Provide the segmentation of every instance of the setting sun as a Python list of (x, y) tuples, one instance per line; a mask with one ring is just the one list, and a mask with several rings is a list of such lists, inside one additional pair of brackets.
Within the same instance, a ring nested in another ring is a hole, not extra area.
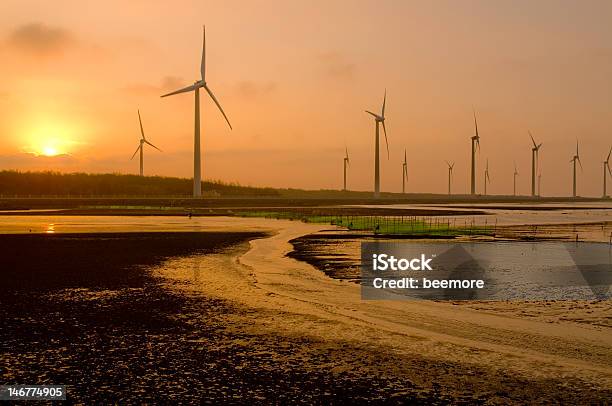
[(41, 155), (50, 156), (54, 156), (59, 154), (58, 149), (52, 146), (46, 146), (44, 147), (43, 147)]

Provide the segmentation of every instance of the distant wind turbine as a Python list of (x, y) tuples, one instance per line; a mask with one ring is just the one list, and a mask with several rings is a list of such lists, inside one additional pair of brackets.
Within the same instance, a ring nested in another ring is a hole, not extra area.
[(487, 193), (487, 183), (490, 183), (489, 170), (488, 164), (488, 160), (487, 158), (486, 164), (486, 168), (484, 174), (484, 194), (486, 197)]
[(612, 175), (612, 171), (609, 164), (610, 157), (612, 153), (612, 147), (611, 147), (605, 161), (603, 161), (603, 198), (607, 198), (608, 197), (607, 192), (607, 178), (608, 172), (611, 176)]
[(447, 161), (445, 161), (448, 167), (448, 195), (451, 195), (451, 187), (452, 173), (454, 166), (455, 163), (450, 163)]
[(513, 195), (516, 196), (516, 178), (519, 173), (517, 170), (516, 162), (514, 162), (514, 166), (513, 183)]
[(580, 166), (582, 172), (582, 165), (580, 160), (579, 153), (578, 141), (577, 139), (576, 146), (576, 153), (573, 157), (569, 162), (574, 164), (573, 165), (573, 197), (577, 197), (576, 178), (576, 163), (577, 161)]
[(343, 160), (344, 173), (344, 177), (343, 190), (346, 191), (347, 191), (347, 167), (350, 166), (349, 156), (348, 151), (348, 150), (345, 146), (345, 156)]
[(480, 150), (480, 138), (478, 130), (477, 120), (476, 115), (474, 110), (475, 135), (471, 137), (471, 194), (475, 196), (476, 190), (476, 158), (475, 154), (477, 149)]
[(404, 161), (402, 165), (402, 193), (405, 194), (405, 186), (408, 180), (407, 162), (407, 158), (406, 151), (405, 149), (404, 160)]
[(528, 132), (533, 144), (532, 153), (532, 170), (531, 195), (536, 197), (536, 173), (538, 169), (539, 161), (539, 150), (543, 143), (537, 144), (536, 143), (530, 131)]
[(157, 147), (148, 141), (145, 137), (141, 117), (138, 109), (138, 114), (139, 122), (140, 126), (141, 136), (138, 147), (130, 159), (133, 159), (136, 154), (136, 153), (140, 152), (140, 176), (143, 176), (143, 144), (147, 144), (161, 152), (161, 150)]
[(381, 122), (382, 124), (384, 133), (388, 156), (389, 158), (389, 150), (385, 122), (386, 89), (385, 90), (381, 113), (380, 115), (374, 113), (370, 111), (366, 110), (366, 112), (373, 116), (375, 120), (376, 129), (375, 132), (375, 165), (374, 188), (374, 197), (379, 199), (380, 195), (380, 173), (379, 150), (379, 129)]
[(192, 85), (186, 87), (160, 96), (164, 97), (187, 92), (194, 91), (195, 97), (195, 115), (194, 138), (194, 167), (193, 190), (193, 196), (197, 197), (201, 196), (201, 162), (200, 139), (200, 102), (199, 91), (202, 87), (209, 95), (220, 111), (231, 130), (232, 127), (227, 116), (216, 98), (208, 86), (205, 75), (206, 71), (205, 58), (206, 43), (205, 38), (205, 28), (203, 25), (203, 41), (201, 63), (200, 69), (201, 79), (197, 81)]

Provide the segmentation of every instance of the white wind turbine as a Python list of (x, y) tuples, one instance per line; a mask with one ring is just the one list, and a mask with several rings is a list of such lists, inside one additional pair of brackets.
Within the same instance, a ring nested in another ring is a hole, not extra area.
[(603, 161), (603, 198), (607, 198), (608, 197), (607, 192), (607, 172), (611, 175), (612, 175), (612, 171), (609, 164), (610, 157), (612, 153), (612, 147), (611, 147), (605, 161)]
[(206, 45), (205, 36), (205, 28), (203, 25), (203, 43), (200, 69), (201, 79), (197, 81), (192, 85), (163, 95), (160, 97), (165, 97), (186, 92), (194, 91), (195, 97), (195, 116), (194, 139), (194, 162), (193, 195), (195, 197), (201, 196), (201, 162), (200, 139), (200, 103), (199, 91), (202, 87), (209, 95), (218, 108), (225, 119), (231, 130), (232, 128), (230, 122), (218, 101), (210, 89), (206, 81), (205, 58), (205, 49)]
[(145, 137), (141, 118), (140, 114), (138, 109), (138, 114), (139, 122), (140, 126), (141, 136), (138, 147), (130, 159), (133, 159), (136, 154), (136, 153), (140, 152), (140, 176), (143, 176), (143, 148), (144, 144), (147, 144), (161, 152), (161, 150), (157, 147), (148, 141)]
[(345, 146), (345, 156), (343, 160), (344, 172), (344, 177), (343, 190), (346, 191), (347, 191), (347, 167), (350, 166), (349, 156), (348, 154), (348, 150)]
[(480, 150), (480, 138), (478, 130), (477, 121), (476, 115), (474, 110), (475, 135), (471, 137), (471, 187), (470, 192), (471, 190), (471, 195), (475, 195), (476, 191), (476, 158), (475, 154), (477, 149)]
[(386, 89), (385, 90), (381, 114), (379, 115), (367, 110), (365, 111), (375, 118), (376, 131), (375, 129), (375, 165), (374, 188), (374, 197), (379, 199), (380, 195), (380, 173), (379, 150), (379, 129), (381, 122), (382, 124), (384, 133), (388, 156), (389, 158), (389, 150), (385, 122)]
[(519, 173), (517, 169), (516, 162), (514, 162), (514, 166), (513, 183), (513, 195), (516, 196), (516, 178)]
[(451, 195), (451, 187), (452, 173), (454, 166), (455, 163), (449, 163), (448, 161), (444, 161), (447, 163), (448, 169), (448, 195)]
[(531, 191), (531, 195), (536, 197), (536, 172), (538, 172), (539, 160), (539, 150), (543, 143), (537, 144), (536, 143), (533, 136), (529, 130), (528, 133), (531, 139), (533, 144), (532, 153), (532, 168)]
[(484, 194), (486, 197), (487, 193), (487, 183), (490, 183), (489, 170), (488, 164), (488, 160), (487, 158), (486, 164), (486, 168), (484, 174)]
[(573, 197), (577, 197), (576, 178), (576, 163), (577, 161), (580, 166), (580, 167), (582, 171), (582, 166), (579, 155), (578, 145), (578, 141), (577, 139), (576, 146), (576, 153), (573, 157), (569, 162), (574, 164), (573, 165)]
[(407, 156), (406, 151), (405, 149), (404, 160), (404, 161), (402, 165), (402, 193), (405, 194), (405, 187), (408, 180), (407, 161)]

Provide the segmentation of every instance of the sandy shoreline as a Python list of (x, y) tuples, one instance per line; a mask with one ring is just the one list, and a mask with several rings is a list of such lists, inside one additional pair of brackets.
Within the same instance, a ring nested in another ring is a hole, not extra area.
[(359, 289), (355, 284), (331, 279), (308, 264), (291, 259), (285, 256), (292, 248), (288, 241), (296, 237), (330, 227), (286, 221), (277, 221), (275, 236), (251, 241), (251, 250), (224, 264), (226, 269), (232, 269), (230, 279), (225, 271), (223, 277), (211, 276), (195, 287), (208, 295), (216, 295), (251, 308), (263, 308), (267, 311), (279, 311), (278, 317), (267, 321), (266, 325), (271, 331), (313, 336), (327, 341), (336, 340), (358, 343), (362, 345), (388, 349), (403, 356), (415, 354), (434, 360), (461, 364), (467, 368), (485, 368), (494, 373), (510, 373), (531, 381), (565, 382), (576, 388), (597, 388), (608, 392), (612, 386), (612, 342), (610, 330), (576, 323), (571, 325), (559, 325), (535, 318), (528, 320), (491, 309), (484, 311), (448, 303), (420, 302), (364, 302), (360, 300)]

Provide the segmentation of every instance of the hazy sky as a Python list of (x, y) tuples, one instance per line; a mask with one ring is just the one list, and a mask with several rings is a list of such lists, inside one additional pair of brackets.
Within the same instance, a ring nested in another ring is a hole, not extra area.
[(235, 127), (231, 132), (210, 100), (202, 96), (203, 177), (252, 185), (312, 188), (341, 188), (344, 145), (350, 152), (349, 188), (370, 191), (373, 186), (374, 123), (363, 109), (379, 110), (387, 88), (387, 125), (391, 155), (381, 160), (382, 191), (401, 191), (401, 165), (404, 147), (408, 150), (409, 191), (445, 193), (447, 172), (444, 160), (455, 161), (454, 192), (464, 193), (469, 191), (470, 138), (473, 134), (472, 107), (478, 112), (481, 137), (477, 189), (481, 191), (485, 159), (489, 159), (492, 193), (512, 193), (513, 160), (518, 164), (520, 193), (529, 193), (531, 151), (528, 128), (543, 145), (541, 152), (542, 194), (567, 196), (571, 191), (571, 158), (579, 137), (584, 171), (579, 173), (579, 195), (601, 195), (602, 161), (612, 143), (612, 1), (454, 1), (136, 1), (106, 1), (102, 2), (1, 0), (0, 15), (0, 168), (137, 173), (139, 161), (129, 159), (139, 143), (137, 108), (141, 109), (146, 135), (165, 152), (145, 150), (145, 173), (192, 177), (193, 95), (189, 93), (162, 99), (158, 95), (198, 80), (202, 23), (207, 27), (207, 80)]

